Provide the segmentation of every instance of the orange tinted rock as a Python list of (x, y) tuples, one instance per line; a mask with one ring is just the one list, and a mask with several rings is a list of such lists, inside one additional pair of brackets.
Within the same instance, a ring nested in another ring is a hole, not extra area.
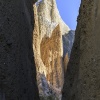
[(46, 74), (47, 79), (53, 86), (58, 87), (56, 88), (62, 87), (63, 83), (63, 71), (62, 60), (61, 51), (62, 41), (61, 39), (62, 37), (59, 25), (54, 29), (53, 33), (52, 31), (52, 35), (49, 39), (49, 37), (44, 37), (41, 42), (40, 48), (41, 54), (41, 58), (43, 62), (46, 67), (47, 75)]

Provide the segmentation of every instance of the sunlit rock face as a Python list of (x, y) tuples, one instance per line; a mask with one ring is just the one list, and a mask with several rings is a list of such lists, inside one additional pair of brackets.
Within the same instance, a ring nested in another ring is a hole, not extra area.
[(68, 26), (64, 23), (60, 16), (56, 5), (56, 1), (54, 0), (42, 0), (38, 3), (40, 4), (37, 4), (37, 10), (38, 14), (39, 24), (40, 28), (39, 26), (40, 31), (39, 32), (41, 36), (41, 40), (44, 36), (44, 35), (49, 36), (51, 36), (52, 32), (57, 25), (59, 24), (61, 28), (61, 32), (63, 32), (60, 34), (68, 33), (69, 29), (70, 30)]
[(99, 47), (100, 43), (100, 0), (82, 0), (82, 2), (80, 8), (78, 19), (78, 23), (75, 36), (75, 42), (73, 46), (72, 51), (69, 62), (67, 71), (66, 73), (64, 86), (63, 91), (62, 100), (100, 100), (100, 45)]
[(62, 87), (63, 81), (63, 71), (62, 60), (61, 51), (62, 53), (61, 49), (62, 45), (61, 33), (59, 25), (53, 30), (51, 37), (50, 38), (48, 37), (44, 37), (41, 42), (40, 47), (41, 54), (41, 58), (43, 62), (46, 67), (46, 71), (47, 73), (46, 75), (47, 79), (50, 83), (51, 84), (55, 87), (57, 88)]
[[(72, 46), (70, 46), (71, 42), (72, 44), (74, 40), (74, 33), (71, 33), (71, 31), (68, 26), (64, 23), (60, 16), (56, 5), (56, 1), (54, 0), (38, 0), (38, 2), (34, 5), (35, 21), (35, 28), (33, 34), (34, 32), (33, 41), (33, 46), (34, 50), (35, 60), (37, 71), (38, 72), (45, 75), (46, 78), (49, 84), (58, 89), (59, 89), (60, 92), (58, 93), (61, 93), (62, 85), (63, 87), (64, 77), (64, 72), (67, 68), (67, 64), (69, 60), (68, 54), (69, 56), (70, 54), (70, 50)], [(62, 38), (65, 37), (67, 38), (67, 41), (64, 41), (66, 40)], [(69, 49), (67, 48), (68, 50), (64, 49), (67, 47), (69, 47)], [(64, 50), (64, 55), (63, 53)]]
[(36, 83), (36, 72), (34, 60), (33, 56), (32, 39), (32, 33), (34, 25), (33, 20), (34, 20), (33, 11), (33, 2), (35, 2), (35, 0), (0, 0), (0, 100), (39, 100), (37, 84)]
[[(40, 96), (41, 96), (41, 94), (45, 96), (51, 96), (51, 95), (55, 97), (54, 95), (56, 94), (57, 99), (59, 97), (59, 93), (62, 93), (57, 91), (62, 91), (61, 90), (63, 83), (64, 79), (63, 76), (64, 72), (63, 74), (62, 58), (62, 37), (60, 27), (59, 25), (55, 26), (55, 27), (52, 31), (51, 36), (46, 35), (46, 32), (45, 35), (45, 36), (41, 38), (40, 31), (39, 29), (40, 25), (38, 23), (39, 18), (38, 20), (38, 18), (36, 6), (34, 6), (35, 14), (35, 28), (33, 34), (34, 32), (33, 49), (34, 47), (35, 61), (37, 69), (37, 72), (41, 74), (44, 74), (46, 78), (46, 80), (49, 86), (49, 88), (45, 90), (42, 88), (42, 92), (41, 89), (40, 84), (39, 86), (38, 84)], [(46, 90), (52, 91), (52, 92), (48, 94), (46, 93), (45, 95), (45, 91), (48, 91)], [(38, 75), (37, 77), (37, 81), (38, 80), (40, 79)], [(44, 22), (41, 23), (45, 24)], [(45, 32), (47, 31), (43, 31)], [(38, 82), (39, 85), (39, 81)], [(41, 86), (43, 87), (45, 86)], [(57, 89), (55, 88), (59, 88)], [(55, 87), (52, 87), (53, 86)], [(59, 89), (60, 88), (60, 90)]]

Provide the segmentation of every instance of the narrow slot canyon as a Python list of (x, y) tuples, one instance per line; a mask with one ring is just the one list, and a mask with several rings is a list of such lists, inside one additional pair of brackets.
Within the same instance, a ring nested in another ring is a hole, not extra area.
[[(100, 24), (99, 26), (100, 17), (99, 4), (100, 4), (99, 0), (81, 0), (78, 17), (77, 16), (77, 21), (73, 22), (74, 26), (71, 26), (71, 22), (66, 22), (63, 16), (62, 17), (60, 6), (58, 5), (59, 0), (29, 0), (31, 1), (25, 0), (11, 0), (5, 1), (7, 0), (1, 0), (0, 3), (0, 100), (99, 100), (100, 98), (100, 60), (99, 62), (100, 56), (100, 38), (99, 40), (100, 34)], [(75, 12), (73, 11), (73, 16), (75, 19)], [(74, 3), (69, 6), (73, 6)], [(69, 9), (70, 11), (74, 9)], [(68, 19), (72, 20), (73, 18)], [(77, 22), (77, 28), (76, 26)]]

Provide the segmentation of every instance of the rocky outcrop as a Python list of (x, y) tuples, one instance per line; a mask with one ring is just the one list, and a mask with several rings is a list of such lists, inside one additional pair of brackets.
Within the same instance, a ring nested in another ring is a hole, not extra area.
[(37, 67), (37, 72), (44, 73), (45, 77), (46, 75), (46, 68), (44, 64), (43, 63), (42, 58), (41, 60), (41, 56), (40, 53), (41, 55), (40, 50), (40, 42), (41, 44), (40, 37), (39, 29), (38, 18), (38, 14), (36, 5), (34, 5), (34, 15), (35, 19), (34, 17), (35, 21), (34, 29), (33, 36), (33, 46), (35, 59), (36, 69)]
[(78, 18), (78, 23), (76, 31), (75, 42), (73, 46), (72, 51), (70, 58), (69, 65), (68, 63), (68, 68), (66, 74), (64, 86), (63, 91), (63, 95), (62, 100), (99, 100), (100, 98), (100, 60), (99, 62), (100, 56), (100, 38), (99, 40), (100, 34), (100, 9), (99, 11), (100, 5), (100, 1), (98, 0), (82, 0), (82, 1)]
[(56, 5), (56, 1), (54, 0), (41, 0), (38, 4), (36, 3), (38, 15), (39, 27), (40, 38), (42, 41), (42, 39), (45, 35), (50, 37), (52, 34), (52, 32), (57, 25), (59, 24), (61, 28), (61, 34), (64, 34), (69, 32), (70, 31), (69, 27), (65, 24), (61, 18)]
[(0, 100), (39, 100), (38, 91), (36, 81), (36, 73), (34, 60), (33, 56), (32, 41), (32, 33), (34, 24), (33, 21), (34, 17), (33, 14), (33, 10), (32, 6), (34, 1), (35, 3), (35, 0), (1, 0), (0, 3)]
[[(70, 55), (72, 44), (74, 40), (74, 34), (69, 28), (63, 21), (60, 16), (56, 5), (56, 1), (54, 0), (38, 0), (38, 2), (34, 5), (35, 15), (35, 28), (33, 33), (34, 33), (33, 39), (34, 39), (33, 45), (35, 57), (35, 61), (37, 70), (37, 72), (45, 75), (46, 79), (50, 85), (51, 91), (52, 89), (51, 87), (56, 88), (58, 88), (54, 90), (56, 91), (57, 89), (61, 91), (63, 85), (64, 79), (64, 71), (68, 68), (65, 66), (67, 66), (69, 59), (68, 55)], [(66, 38), (67, 40), (67, 41), (65, 40)], [(67, 49), (65, 48), (68, 47)], [(42, 92), (44, 93), (43, 90)], [(59, 96), (61, 93), (60, 91), (60, 93)], [(38, 80), (38, 77), (37, 78)]]
[[(56, 6), (56, 1), (54, 0), (39, 0), (34, 6), (35, 24), (35, 28), (33, 34), (34, 32), (33, 41), (33, 45), (35, 57), (35, 61), (37, 70), (37, 72), (42, 74), (45, 75), (47, 82), (49, 85), (52, 91), (54, 92), (54, 90), (55, 90), (58, 97), (59, 97), (57, 93), (57, 89), (58, 89), (60, 92), (62, 87), (63, 86), (64, 78), (64, 65), (66, 65), (68, 64), (64, 62), (68, 60), (67, 56), (63, 59), (63, 50), (62, 35), (66, 34), (64, 33), (68, 34), (70, 30), (68, 26), (63, 22), (59, 14), (58, 10)], [(44, 92), (44, 91), (42, 88), (42, 96)], [(66, 50), (66, 55), (67, 55), (67, 51)], [(39, 77), (37, 76), (37, 80), (38, 79)], [(40, 87), (39, 90), (40, 91), (41, 91)], [(58, 88), (56, 89), (52, 89), (54, 88)], [(60, 93), (59, 96), (61, 93), (61, 92), (58, 93)], [(39, 85), (38, 86), (39, 88)], [(44, 95), (45, 97), (45, 94)]]

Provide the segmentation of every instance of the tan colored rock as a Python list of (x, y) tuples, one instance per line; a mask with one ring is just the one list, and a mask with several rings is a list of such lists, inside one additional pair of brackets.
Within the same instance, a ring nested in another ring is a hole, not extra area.
[(40, 35), (39, 30), (38, 17), (36, 5), (34, 5), (34, 9), (35, 23), (33, 35), (33, 46), (35, 58), (35, 61), (37, 72), (44, 73), (46, 77), (46, 67), (44, 65), (42, 60), (40, 56)]
[(56, 88), (62, 87), (63, 83), (63, 73), (62, 60), (61, 53), (62, 39), (61, 39), (62, 37), (59, 25), (54, 29), (53, 33), (52, 31), (52, 35), (49, 39), (49, 37), (44, 37), (41, 42), (40, 47), (41, 54), (41, 58), (43, 62), (46, 67), (47, 75), (46, 74), (47, 79), (53, 86), (58, 87)]
[[(63, 51), (62, 34), (63, 36), (66, 32), (67, 35), (70, 30), (68, 26), (64, 23), (60, 16), (56, 5), (56, 1), (54, 0), (41, 0), (34, 5), (35, 25), (33, 40), (34, 39), (33, 45), (34, 49), (35, 60), (37, 71), (38, 72), (45, 75), (46, 78), (48, 82), (53, 88), (57, 88), (55, 91), (58, 89), (58, 90), (62, 88), (64, 79), (64, 66), (62, 59), (63, 55)], [(39, 85), (39, 90), (43, 93), (42, 89), (40, 89), (41, 86)], [(67, 57), (65, 57), (65, 61), (67, 61)], [(66, 67), (67, 63), (64, 62)], [(41, 79), (38, 77), (37, 75), (37, 79)], [(61, 94), (60, 91), (59, 93)]]
[(63, 34), (68, 33), (70, 29), (69, 28), (63, 21), (64, 20), (62, 20), (57, 8), (56, 1), (54, 0), (41, 0), (41, 2), (37, 3), (37, 7), (36, 5), (38, 14), (38, 19), (39, 23), (37, 24), (39, 24), (39, 28), (40, 40), (42, 40), (42, 39), (45, 35), (50, 37), (52, 33), (52, 32), (57, 25), (59, 24), (61, 28), (61, 34)]

